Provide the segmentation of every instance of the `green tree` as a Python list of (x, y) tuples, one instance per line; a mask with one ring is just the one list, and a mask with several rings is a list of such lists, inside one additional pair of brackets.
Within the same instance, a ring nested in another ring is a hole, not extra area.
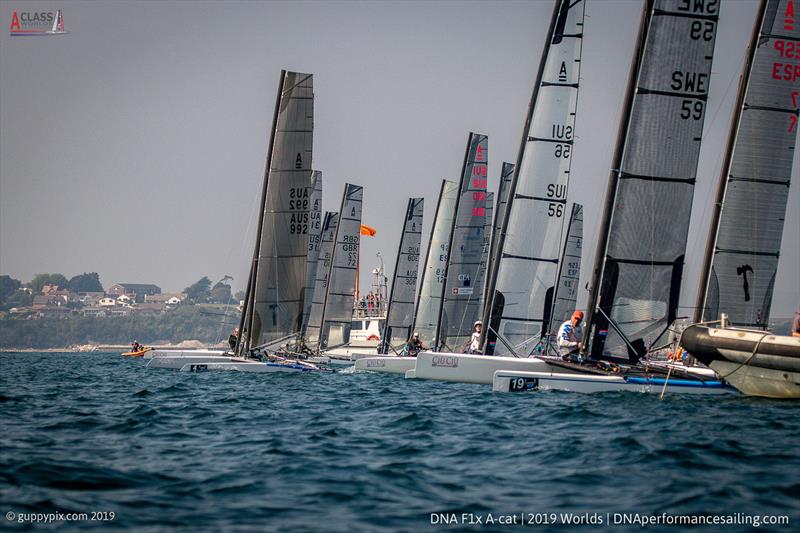
[(211, 280), (205, 276), (192, 285), (184, 289), (183, 292), (187, 294), (187, 299), (193, 303), (204, 303), (208, 302), (210, 295)]
[(85, 273), (75, 276), (69, 280), (68, 287), (71, 292), (104, 292), (103, 286), (100, 282), (98, 273), (94, 272), (90, 273)]
[(7, 275), (2, 275), (0, 278), (0, 303), (4, 302), (6, 298), (12, 294), (19, 289), (22, 285), (20, 281), (13, 278)]
[(210, 296), (212, 303), (226, 304), (230, 303), (231, 297), (231, 286), (223, 283), (218, 281), (211, 290)]
[(69, 282), (64, 275), (56, 273), (53, 274), (43, 273), (42, 274), (38, 274), (26, 285), (32, 290), (34, 294), (40, 294), (44, 285), (48, 284), (53, 285), (57, 285), (61, 288), (67, 289)]

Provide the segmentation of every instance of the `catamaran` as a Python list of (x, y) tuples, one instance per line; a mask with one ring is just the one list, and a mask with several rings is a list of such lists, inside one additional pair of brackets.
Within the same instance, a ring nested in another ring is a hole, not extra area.
[(527, 358), (547, 328), (557, 277), (564, 218), (566, 214), (567, 187), (571, 163), (580, 75), (580, 65), (583, 37), (584, 1), (557, 0), (555, 4), (535, 83), (512, 180), (508, 186), (509, 201), (494, 239), (492, 267), (489, 271), (486, 305), (482, 311), (487, 355), (457, 353), (461, 347), (450, 343), (451, 353), (433, 352), (419, 355), (414, 370), (406, 373), (408, 377), (491, 384), (495, 370), (506, 369), (540, 371), (549, 369), (548, 363), (539, 358)]
[(271, 347), (300, 333), (304, 309), (310, 210), (309, 198), (314, 196), (315, 176), (311, 168), (313, 136), (313, 78), (311, 74), (282, 71), (280, 79), (261, 198), (258, 231), (235, 353), (155, 352), (147, 367), (183, 370), (236, 370), (254, 372), (320, 371), (316, 365), (297, 359), (287, 359), (269, 354)]

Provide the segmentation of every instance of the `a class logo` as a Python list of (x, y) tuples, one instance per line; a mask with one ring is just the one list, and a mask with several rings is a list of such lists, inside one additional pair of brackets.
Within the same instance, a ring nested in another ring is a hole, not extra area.
[(68, 33), (64, 28), (64, 23), (62, 9), (54, 11), (43, 11), (39, 12), (25, 11), (13, 11), (11, 16), (10, 27), (10, 36), (35, 36), (60, 35)]

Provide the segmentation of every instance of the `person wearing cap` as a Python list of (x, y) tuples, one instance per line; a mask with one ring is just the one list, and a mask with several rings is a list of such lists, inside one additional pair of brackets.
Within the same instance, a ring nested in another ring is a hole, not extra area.
[(405, 351), (408, 356), (412, 357), (416, 357), (419, 352), (427, 349), (419, 338), (419, 334), (415, 332), (406, 344)]
[(470, 342), (466, 353), (471, 354), (481, 354), (480, 345), (482, 326), (482, 321), (479, 320), (474, 323), (473, 328), (473, 332), (471, 336)]
[(557, 343), (559, 348), (559, 352), (563, 357), (578, 352), (583, 334), (582, 321), (584, 317), (584, 313), (577, 309), (572, 315), (571, 319), (565, 322), (560, 326), (557, 337)]

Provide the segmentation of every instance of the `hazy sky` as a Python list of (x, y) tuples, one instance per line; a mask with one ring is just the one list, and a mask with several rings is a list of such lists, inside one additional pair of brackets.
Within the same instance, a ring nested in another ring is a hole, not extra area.
[[(117, 282), (152, 283), (175, 292), (206, 275), (215, 280), (230, 273), (236, 289), (244, 286), (253, 248), (254, 228), (280, 69), (314, 73), (315, 95), (314, 167), (324, 172), (324, 209), (337, 209), (345, 181), (365, 186), (364, 222), (378, 229), (378, 236), (362, 240), (362, 289), (380, 249), (388, 270), (392, 269), (407, 197), (425, 196), (425, 232), (430, 226), (442, 177), (457, 180), (469, 130), (489, 135), (490, 189), (496, 189), (502, 161), (515, 161), (531, 91), (552, 7), (550, 0), (518, 2), (2, 2), (3, 31), (0, 35), (0, 273), (26, 281), (38, 272), (60, 272), (67, 276), (97, 270), (105, 287)], [(570, 198), (585, 205), (585, 241), (581, 285), (587, 283), (642, 2), (588, 0)], [(756, 2), (725, 0), (722, 5), (683, 285), (682, 305), (692, 305), (738, 79), (755, 14)], [(790, 316), (800, 301), (800, 235), (798, 164), (796, 157), (772, 316)], [(67, 36), (10, 37), (11, 11), (49, 11), (61, 7)]]

